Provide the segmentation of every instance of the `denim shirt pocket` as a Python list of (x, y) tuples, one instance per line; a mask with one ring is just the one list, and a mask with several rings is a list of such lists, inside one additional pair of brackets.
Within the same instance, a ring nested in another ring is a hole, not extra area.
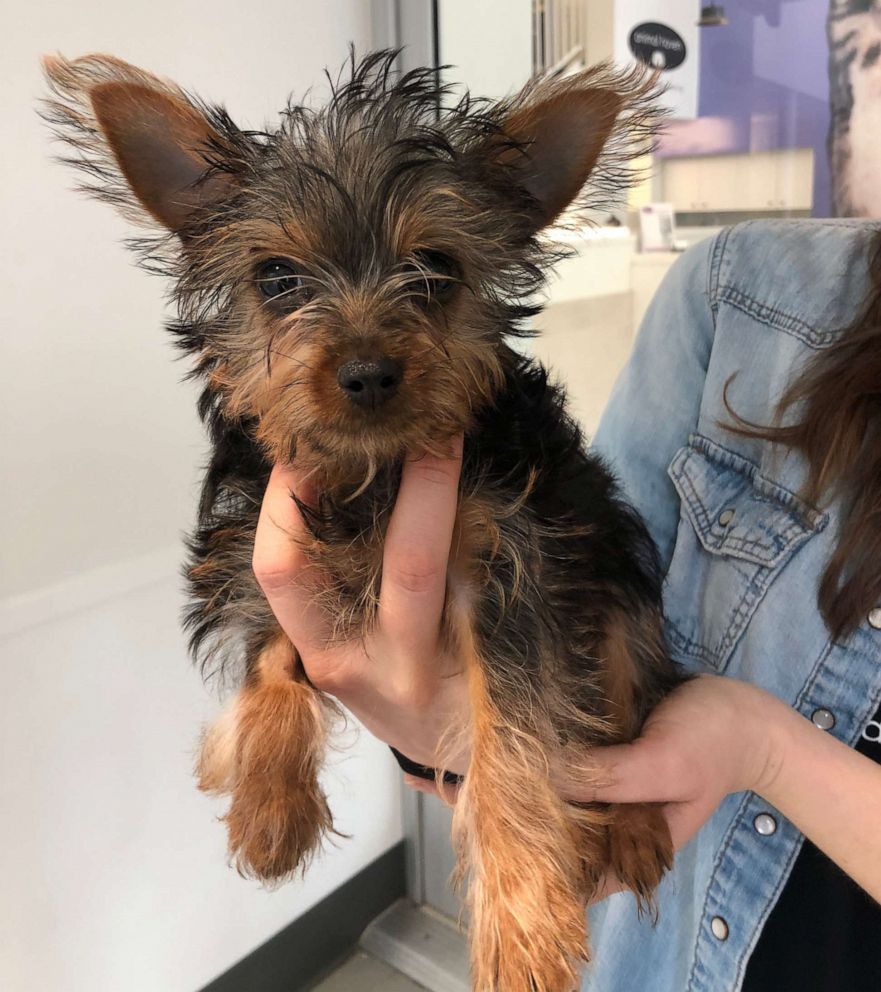
[(677, 452), (667, 470), (681, 499), (681, 513), (673, 555), (665, 582), (664, 607), (667, 634), (675, 656), (724, 672), (734, 648), (768, 590), (797, 550), (814, 534), (826, 527), (827, 516), (814, 509), (793, 493), (761, 474), (757, 465), (701, 435), (691, 435), (688, 445)]

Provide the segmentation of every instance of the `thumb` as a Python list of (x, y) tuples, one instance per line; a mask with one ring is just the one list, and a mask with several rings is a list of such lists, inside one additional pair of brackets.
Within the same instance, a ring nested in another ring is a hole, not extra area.
[(561, 769), (561, 788), (565, 797), (577, 801), (593, 801), (618, 803), (665, 802), (676, 799), (680, 790), (675, 757), (660, 739), (639, 738), (633, 743), (600, 747), (579, 754), (578, 758)]

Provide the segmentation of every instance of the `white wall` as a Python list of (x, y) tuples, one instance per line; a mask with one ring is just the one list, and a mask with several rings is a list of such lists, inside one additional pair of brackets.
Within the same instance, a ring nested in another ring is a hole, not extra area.
[(191, 772), (198, 727), (217, 709), (187, 660), (176, 621), (182, 602), (175, 573), (178, 551), (174, 546), (126, 564), (115, 565), (0, 607), (0, 656), (3, 660), (0, 750), (0, 990), (10, 992), (194, 992), (298, 916), (401, 838), (398, 773), (388, 750), (363, 732), (344, 731), (325, 779), (337, 826), (352, 838), (339, 840), (309, 871), (306, 878), (269, 893), (226, 866), (224, 826), (216, 821), (224, 806), (197, 793)]
[(614, 12), (615, 0), (589, 0), (585, 3), (586, 23), (586, 60), (590, 65), (603, 61), (612, 57), (614, 44)]
[(193, 388), (179, 384), (184, 370), (161, 327), (163, 283), (136, 270), (119, 243), (130, 230), (105, 207), (72, 193), (73, 173), (49, 160), (54, 148), (34, 108), (44, 88), (37, 65), (41, 52), (61, 51), (69, 56), (105, 50), (172, 78), (207, 98), (225, 102), (235, 118), (256, 127), (275, 116), (291, 91), (301, 94), (314, 83), (320, 97), (323, 67), (341, 65), (350, 40), (363, 52), (369, 48), (369, 4), (355, 0), (266, 0), (254, 5), (228, 0), (119, 4), (88, 0), (65, 3), (38, 0), (7, 7), (0, 47), (4, 76), (0, 99), (4, 131), (0, 217), (5, 236), (4, 264), (0, 269), (0, 437), (4, 486), (0, 487), (0, 595), (28, 590), (81, 570), (172, 543), (189, 521), (204, 442), (193, 411)]
[(529, 78), (532, 68), (532, 0), (443, 0), (439, 7), (440, 61), (456, 67), (446, 73), (446, 82), (465, 84), (475, 96), (498, 98), (516, 90)]
[(0, 990), (12, 992), (192, 992), (261, 943), (401, 838), (397, 774), (385, 749), (362, 734), (335, 762), (327, 786), (342, 829), (354, 835), (314, 866), (305, 879), (270, 895), (227, 868), (220, 808), (195, 792), (190, 772), (192, 750), (202, 719), (215, 704), (189, 666), (178, 624), (179, 533), (190, 521), (204, 445), (189, 386), (162, 329), (162, 283), (135, 270), (119, 243), (128, 231), (109, 209), (71, 194), (72, 174), (50, 161), (50, 141), (33, 108), (43, 89), (36, 62), (41, 52), (109, 51), (166, 75), (207, 97), (225, 101), (239, 121), (258, 127), (294, 93), (321, 82), (321, 69), (342, 63), (350, 39), (364, 52), (369, 46), (369, 4), (355, 0), (266, 0), (253, 6), (227, 0), (114, 4), (93, 0), (64, 4), (40, 0), (6, 7), (0, 50), (4, 79), (0, 100), (4, 123), (0, 215), (6, 242), (0, 284), (0, 679)]

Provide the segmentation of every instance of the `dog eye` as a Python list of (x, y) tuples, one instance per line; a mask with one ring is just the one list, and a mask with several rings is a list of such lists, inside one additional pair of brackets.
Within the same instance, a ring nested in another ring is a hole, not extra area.
[(404, 263), (404, 268), (408, 273), (412, 272), (411, 284), (413, 291), (421, 296), (423, 303), (444, 302), (452, 296), (461, 278), (461, 270), (456, 260), (441, 251), (426, 249), (413, 252), (411, 261)]
[(303, 277), (290, 262), (282, 259), (269, 259), (258, 266), (256, 272), (256, 282), (263, 297), (268, 300), (284, 298), (284, 302), (292, 305), (298, 305), (302, 303), (305, 290)]

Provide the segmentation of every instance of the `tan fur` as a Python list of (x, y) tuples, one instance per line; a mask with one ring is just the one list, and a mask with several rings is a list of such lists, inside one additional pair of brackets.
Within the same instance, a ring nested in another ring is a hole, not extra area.
[[(473, 720), (471, 762), (455, 808), (454, 833), (459, 860), (457, 878), (468, 881), (467, 904), (471, 914), (472, 974), (474, 992), (558, 992), (577, 988), (580, 965), (590, 959), (584, 907), (608, 874), (635, 893), (640, 911), (652, 911), (652, 895), (673, 859), (672, 840), (661, 808), (649, 805), (574, 804), (563, 801), (551, 775), (551, 766), (562, 757), (563, 749), (554, 745), (554, 727), (567, 717), (564, 701), (549, 693), (541, 700), (493, 698), (465, 606), (450, 610), (451, 636), (468, 671)], [(633, 716), (638, 675), (633, 656), (634, 620), (619, 615), (610, 622), (606, 645), (604, 690), (611, 708), (606, 721), (588, 729), (599, 740), (630, 740), (639, 731)], [(480, 502), (474, 502), (460, 518), (461, 541), (482, 534), (484, 546), (501, 540), (491, 527), (481, 527)], [(468, 597), (460, 595), (455, 602), (465, 603)]]
[(203, 734), (197, 762), (196, 773), (200, 789), (211, 794), (221, 794), (229, 792), (235, 787), (239, 767), (238, 756), (238, 737), (240, 714), (239, 715), (241, 692), (231, 701), (218, 719), (206, 729)]
[[(204, 736), (198, 771), (202, 789), (231, 797), (226, 819), (231, 856), (241, 873), (278, 881), (303, 868), (333, 825), (319, 779), (331, 703), (311, 686), (254, 579), (249, 563), (269, 464), (294, 460), (320, 498), (304, 511), (303, 557), (322, 576), (317, 597), (338, 641), (358, 640), (371, 632), (379, 599), (384, 536), (397, 491), (400, 462), (421, 454), (447, 455), (451, 438), (474, 429), (518, 367), (504, 337), (522, 328), (557, 250), (536, 234), (572, 200), (607, 210), (635, 177), (630, 160), (649, 145), (657, 117), (649, 99), (655, 82), (639, 70), (620, 72), (605, 64), (564, 79), (540, 78), (498, 105), (464, 102), (447, 110), (440, 130), (433, 77), (396, 91), (390, 53), (371, 61), (322, 113), (289, 104), (278, 132), (257, 140), (175, 86), (105, 55), (46, 63), (54, 95), (45, 108), (92, 192), (136, 220), (180, 234), (143, 242), (141, 257), (175, 277), (179, 338), (211, 388), (201, 406), (216, 442), (188, 572), (195, 602), (188, 615), (195, 648), (221, 669), (230, 658), (246, 663), (243, 685), (226, 712)], [(566, 749), (631, 738), (647, 700), (633, 653), (653, 659), (630, 617), (608, 618), (608, 607), (574, 604), (593, 526), (574, 512), (530, 511), (547, 460), (538, 452), (506, 482), (489, 459), (484, 470), (466, 462), (441, 634), (468, 674), (473, 711), (472, 756), (455, 819), (460, 876), (470, 875), (474, 986), (477, 992), (572, 992), (587, 952), (584, 904), (610, 865), (645, 901), (669, 855), (655, 810), (624, 812), (562, 801), (551, 777)], [(339, 388), (342, 365), (381, 356), (402, 369), (393, 394), (368, 414)], [(273, 296), (259, 272), (278, 259), (295, 275), (296, 288)], [(544, 413), (568, 434), (547, 403)], [(430, 255), (448, 259), (433, 270)]]
[[(332, 307), (307, 304), (280, 323), (259, 309), (256, 301), (243, 301), (241, 324), (252, 344), (243, 348), (233, 364), (228, 362), (218, 383), (223, 386), (230, 413), (259, 419), (258, 439), (274, 459), (290, 458), (292, 437), (298, 438), (301, 451), (317, 450), (315, 464), (322, 476), (332, 469), (323, 451), (334, 449), (332, 484), (339, 485), (362, 480), (370, 465), (401, 457), (405, 452), (447, 444), (449, 437), (469, 427), (473, 411), (489, 398), (499, 381), (499, 366), (483, 340), (463, 337), (445, 345), (449, 362), (437, 369), (438, 346), (434, 331), (420, 315), (401, 316), (399, 300), (354, 298), (343, 296)], [(335, 371), (343, 361), (377, 353), (381, 339), (381, 353), (401, 361), (405, 369), (399, 402), (375, 421), (369, 434), (361, 432), (361, 422), (336, 385)], [(465, 302), (453, 317), (466, 327), (470, 318)], [(281, 254), (296, 257), (297, 247), (289, 241)], [(433, 425), (426, 435), (426, 421)]]
[(635, 703), (639, 689), (640, 674), (634, 658), (634, 638), (642, 626), (647, 631), (657, 630), (657, 622), (648, 617), (627, 617), (622, 614), (613, 613), (609, 618), (604, 640), (603, 688), (609, 707), (609, 719), (614, 724), (616, 740), (631, 741), (638, 733), (640, 728), (636, 718), (637, 710)]
[[(611, 807), (604, 861), (609, 871), (636, 896), (640, 911), (654, 911), (653, 895), (665, 872), (673, 865), (673, 847), (668, 825), (660, 807), (640, 804), (626, 804)], [(609, 708), (609, 716), (615, 725), (615, 740), (627, 742), (634, 739), (641, 730), (637, 717), (636, 701), (639, 689), (640, 673), (635, 662), (635, 640), (643, 640), (641, 656), (645, 658), (663, 650), (661, 643), (650, 643), (651, 637), (657, 640), (658, 618), (647, 615), (628, 616), (613, 613), (608, 620), (605, 641), (604, 688)]]
[(332, 830), (331, 816), (318, 777), (326, 747), (326, 717), (319, 694), (295, 671), (296, 655), (290, 643), (281, 635), (266, 648), (257, 665), (256, 676), (240, 690), (229, 711), (206, 733), (198, 766), (199, 786), (206, 792), (231, 795), (231, 804), (224, 818), (228, 829), (230, 854), (241, 874), (269, 881), (281, 880), (306, 867), (324, 835)]
[(610, 873), (635, 895), (640, 913), (648, 912), (657, 918), (654, 894), (666, 871), (672, 868), (674, 851), (668, 824), (661, 806), (646, 804), (621, 804), (611, 808), (611, 818), (607, 831), (608, 843), (606, 864)]
[(511, 724), (498, 711), (489, 696), (483, 670), (465, 617), (459, 617), (459, 636), (468, 672), (473, 712), (472, 758), (455, 810), (454, 831), (459, 858), (458, 878), (468, 880), (468, 907), (471, 915), (472, 977), (474, 992), (567, 992), (577, 987), (579, 966), (587, 957), (580, 830), (600, 844), (604, 813), (577, 809), (563, 802), (550, 779), (544, 742)]

